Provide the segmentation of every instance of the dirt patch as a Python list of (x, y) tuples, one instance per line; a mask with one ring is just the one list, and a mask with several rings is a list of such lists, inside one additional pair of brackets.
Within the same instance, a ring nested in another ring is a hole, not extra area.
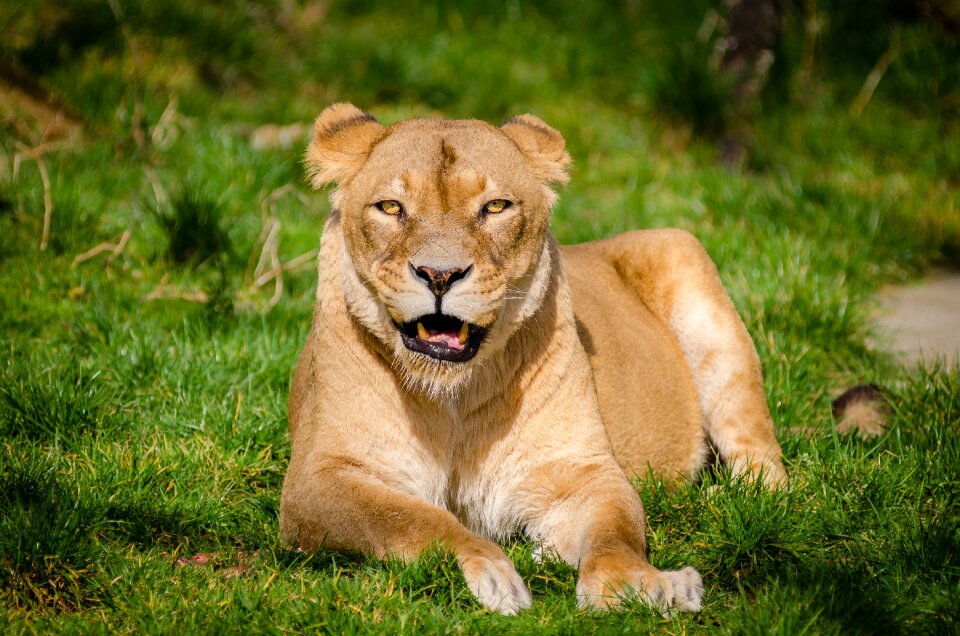
[(923, 363), (929, 366), (939, 359), (950, 365), (960, 364), (960, 272), (941, 271), (912, 285), (891, 287), (882, 290), (879, 296), (879, 306), (876, 316), (879, 335), (876, 345), (894, 351), (905, 364)]
[(0, 127), (7, 128), (24, 143), (32, 146), (42, 143), (61, 142), (66, 146), (79, 140), (82, 134), (82, 128), (78, 121), (52, 99), (35, 86), (26, 86), (7, 73), (0, 73)]

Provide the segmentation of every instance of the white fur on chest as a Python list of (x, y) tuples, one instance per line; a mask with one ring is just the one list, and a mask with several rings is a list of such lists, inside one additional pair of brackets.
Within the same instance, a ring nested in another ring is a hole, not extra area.
[(477, 430), (477, 422), (461, 422), (454, 411), (450, 417), (432, 425), (446, 427), (442, 443), (429, 446), (411, 430), (395, 439), (394, 443), (379, 445), (368, 461), (389, 485), (451, 512), (471, 531), (491, 539), (505, 539), (517, 531), (515, 492), (522, 475), (522, 467), (518, 461), (511, 461), (507, 439), (490, 445), (484, 459), (477, 462), (476, 444), (487, 444), (482, 430)]

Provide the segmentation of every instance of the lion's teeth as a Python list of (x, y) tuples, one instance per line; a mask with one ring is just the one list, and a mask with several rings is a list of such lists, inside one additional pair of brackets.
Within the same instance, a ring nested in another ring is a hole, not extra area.
[(468, 323), (464, 322), (461, 327), (458, 334), (458, 340), (461, 345), (465, 344), (468, 338), (468, 334), (469, 328)]
[(425, 327), (423, 326), (422, 322), (418, 322), (417, 327), (418, 337), (422, 340), (429, 340), (429, 334)]

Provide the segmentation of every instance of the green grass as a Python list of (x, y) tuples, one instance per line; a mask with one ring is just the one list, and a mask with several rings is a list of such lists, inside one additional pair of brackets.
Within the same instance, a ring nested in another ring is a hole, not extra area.
[[(762, 107), (746, 131), (747, 159), (742, 172), (722, 168), (711, 135), (725, 125), (723, 81), (704, 75), (706, 51), (695, 35), (712, 3), (580, 3), (400, 3), (371, 8), (361, 2), (119, 2), (26, 0), (0, 11), (0, 71), (11, 66), (50, 93), (83, 125), (84, 140), (43, 154), (53, 204), (48, 248), (39, 250), (46, 196), (38, 164), (22, 152), (40, 142), (43, 130), (22, 113), (0, 114), (0, 616), (10, 632), (499, 632), (956, 633), (960, 617), (960, 369), (908, 369), (868, 345), (873, 293), (882, 285), (915, 276), (933, 265), (960, 266), (959, 42), (930, 20), (877, 18), (865, 36), (854, 11), (827, 3), (813, 73), (798, 74), (804, 11), (787, 2), (782, 50)], [(574, 570), (559, 563), (534, 564), (531, 545), (518, 539), (506, 548), (534, 595), (534, 608), (513, 619), (488, 614), (472, 599), (451, 555), (435, 550), (410, 566), (336, 553), (296, 554), (280, 545), (277, 524), (279, 493), (289, 452), (284, 409), (290, 376), (309, 326), (315, 276), (310, 265), (285, 272), (277, 303), (273, 281), (255, 286), (267, 222), (277, 221), (276, 252), (283, 263), (314, 250), (329, 206), (323, 195), (308, 193), (300, 163), (301, 147), (257, 151), (248, 134), (262, 123), (308, 122), (335, 100), (351, 100), (387, 122), (430, 113), (502, 121), (532, 111), (564, 132), (576, 164), (553, 220), (553, 232), (567, 243), (634, 228), (679, 226), (703, 240), (755, 339), (792, 486), (788, 492), (764, 493), (719, 473), (677, 491), (637, 482), (650, 519), (650, 557), (658, 567), (697, 566), (707, 584), (703, 613), (665, 618), (635, 603), (614, 614), (576, 610)], [(896, 414), (890, 432), (871, 443), (835, 435), (830, 413), (831, 391), (863, 380), (888, 387)], [(859, 118), (849, 107), (894, 30), (920, 46), (898, 57)], [(87, 252), (105, 241), (115, 246), (129, 232), (122, 249)]]

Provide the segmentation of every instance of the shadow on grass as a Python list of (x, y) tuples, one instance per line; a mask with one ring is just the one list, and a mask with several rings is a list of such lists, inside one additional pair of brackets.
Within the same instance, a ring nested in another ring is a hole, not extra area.
[[(63, 478), (62, 457), (37, 445), (23, 444), (21, 456), (13, 457), (0, 468), (0, 604), (43, 614), (68, 612), (103, 606), (110, 603), (111, 592), (105, 578), (110, 566), (103, 566), (106, 558), (125, 547), (172, 549), (178, 552), (204, 551), (214, 553), (234, 544), (237, 536), (230, 519), (220, 520), (208, 506), (193, 510), (147, 491), (139, 497), (110, 496), (115, 493), (124, 494), (121, 488), (104, 483), (101, 488), (91, 489), (87, 483)], [(331, 555), (327, 561), (313, 557), (314, 568), (329, 571), (329, 563), (337, 563)], [(297, 555), (284, 555), (281, 559), (293, 560)]]
[[(847, 515), (839, 536), (824, 544), (824, 530), (813, 530), (791, 516), (792, 523), (800, 528), (791, 543), (804, 553), (791, 550), (776, 551), (776, 542), (755, 545), (748, 551), (731, 551), (726, 561), (733, 564), (744, 622), (736, 628), (739, 633), (841, 633), (846, 634), (955, 633), (960, 620), (960, 610), (955, 601), (960, 585), (960, 565), (957, 558), (960, 539), (956, 516), (945, 507), (925, 521), (921, 510), (900, 510), (903, 519), (879, 518), (854, 514)], [(752, 523), (765, 528), (759, 535), (765, 535), (775, 528), (759, 515)], [(886, 507), (890, 515), (897, 514), (891, 506)], [(811, 510), (812, 518), (821, 515)]]
[(143, 501), (142, 498), (112, 503), (102, 510), (102, 533), (120, 542), (134, 544), (141, 547), (156, 546), (177, 546), (190, 537), (202, 538), (204, 534), (204, 525), (197, 515), (190, 513), (171, 503), (160, 500)]
[(931, 525), (920, 525), (900, 546), (887, 552), (856, 555), (831, 563), (818, 561), (812, 565), (792, 566), (774, 577), (758, 576), (743, 581), (740, 587), (741, 607), (754, 634), (801, 632), (859, 634), (955, 633), (960, 623), (960, 607), (955, 602), (960, 586), (960, 569), (957, 564), (957, 528), (951, 524), (938, 523)]
[(67, 488), (56, 479), (54, 462), (49, 460), (36, 462), (17, 462), (0, 473), (0, 598), (7, 606), (57, 613), (98, 605), (100, 588), (96, 563), (100, 551), (92, 539), (91, 528), (97, 519), (69, 493)]
[(70, 444), (93, 432), (113, 427), (115, 423), (109, 405), (112, 397), (99, 380), (99, 372), (90, 374), (76, 369), (66, 372), (64, 377), (57, 377), (53, 371), (42, 372), (30, 369), (19, 372), (9, 372), (0, 377), (0, 435), (31, 440), (59, 440)]
[(233, 247), (224, 225), (222, 208), (218, 201), (193, 184), (185, 184), (180, 191), (167, 206), (159, 207), (155, 210), (155, 217), (166, 239), (166, 247), (165, 256), (178, 265), (198, 266), (211, 261), (222, 267), (233, 259)]
[(878, 579), (876, 573), (869, 570), (862, 564), (821, 564), (809, 570), (788, 569), (772, 579), (743, 581), (740, 590), (740, 603), (745, 620), (740, 627), (749, 626), (749, 633), (761, 634), (778, 633), (801, 633), (805, 632), (858, 634), (897, 633), (902, 630), (894, 613), (897, 601)]

